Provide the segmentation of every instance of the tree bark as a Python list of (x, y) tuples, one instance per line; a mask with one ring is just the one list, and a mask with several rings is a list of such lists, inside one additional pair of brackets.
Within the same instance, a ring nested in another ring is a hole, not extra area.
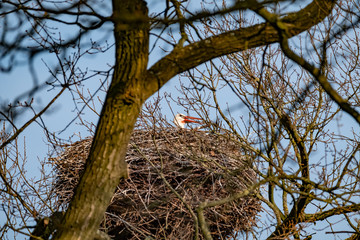
[[(121, 179), (128, 177), (126, 161), (124, 161), (128, 142), (138, 115), (144, 100), (143, 96), (144, 78), (148, 60), (149, 30), (148, 25), (144, 23), (116, 21), (115, 25), (116, 59), (113, 78), (103, 107), (92, 147), (84, 171), (69, 207), (62, 222), (62, 226), (57, 233), (55, 239), (93, 239), (102, 219), (104, 213), (115, 190)], [(140, 18), (148, 17), (146, 3), (141, 0), (113, 0), (114, 18), (123, 14), (134, 15)]]

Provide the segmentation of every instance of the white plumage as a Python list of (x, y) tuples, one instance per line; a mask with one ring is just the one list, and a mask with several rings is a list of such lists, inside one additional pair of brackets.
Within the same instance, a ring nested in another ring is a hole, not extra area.
[(199, 118), (183, 115), (185, 114), (178, 113), (175, 117), (173, 121), (175, 124), (177, 126), (181, 128), (185, 128), (185, 124), (188, 123), (196, 123), (201, 124), (202, 122), (195, 120), (201, 120), (203, 119)]

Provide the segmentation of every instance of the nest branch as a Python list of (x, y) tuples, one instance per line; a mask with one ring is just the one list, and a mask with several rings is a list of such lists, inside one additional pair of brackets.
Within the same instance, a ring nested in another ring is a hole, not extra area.
[[(120, 182), (109, 205), (100, 229), (106, 232), (115, 239), (144, 239), (148, 237), (156, 239), (191, 239), (198, 236), (199, 228), (198, 208), (202, 203), (213, 202), (218, 202), (244, 192), (256, 183), (256, 175), (252, 167), (252, 156), (245, 155), (240, 144), (224, 134), (213, 134), (201, 131), (151, 127), (151, 128), (134, 130), (128, 148), (126, 160), (129, 165), (130, 178)], [(256, 217), (261, 208), (259, 200), (252, 193), (248, 195), (228, 201), (224, 204), (203, 208), (202, 213), (212, 237), (218, 239), (236, 236), (241, 231), (249, 231), (256, 223)], [(89, 138), (67, 146), (59, 156), (50, 159), (56, 172), (56, 179), (54, 183), (58, 209), (65, 209), (71, 199), (90, 150), (92, 139)]]

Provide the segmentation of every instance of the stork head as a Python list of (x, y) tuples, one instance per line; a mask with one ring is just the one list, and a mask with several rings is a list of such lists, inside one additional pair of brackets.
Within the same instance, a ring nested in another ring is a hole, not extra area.
[(181, 128), (185, 128), (185, 124), (188, 123), (196, 123), (201, 124), (201, 122), (195, 120), (203, 120), (200, 118), (198, 118), (184, 115), (184, 114), (179, 113), (175, 116), (174, 121), (175, 125)]

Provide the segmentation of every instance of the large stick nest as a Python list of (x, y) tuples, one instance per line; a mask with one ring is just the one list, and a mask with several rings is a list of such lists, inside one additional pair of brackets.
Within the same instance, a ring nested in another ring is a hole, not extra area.
[[(193, 218), (184, 201), (196, 215), (195, 208), (202, 202), (222, 199), (236, 193), (243, 191), (256, 181), (256, 176), (252, 168), (252, 160), (250, 156), (245, 156), (238, 143), (232, 140), (224, 134), (220, 135), (201, 131), (166, 128), (167, 129), (137, 130), (133, 132), (126, 156), (126, 160), (129, 165), (130, 177), (120, 182), (109, 205), (102, 224), (100, 228), (115, 239), (143, 239), (151, 237), (155, 239), (192, 239), (195, 233)], [(247, 196), (226, 204), (206, 209), (205, 216), (212, 234), (215, 239), (234, 237), (242, 231), (248, 231), (255, 225), (256, 216), (260, 209), (260, 202), (254, 196)], [(60, 209), (66, 207), (72, 196), (90, 149), (92, 139), (86, 139), (74, 143), (66, 148), (58, 157), (52, 159), (55, 169), (57, 178), (54, 186)], [(177, 191), (178, 196), (172, 192)]]

